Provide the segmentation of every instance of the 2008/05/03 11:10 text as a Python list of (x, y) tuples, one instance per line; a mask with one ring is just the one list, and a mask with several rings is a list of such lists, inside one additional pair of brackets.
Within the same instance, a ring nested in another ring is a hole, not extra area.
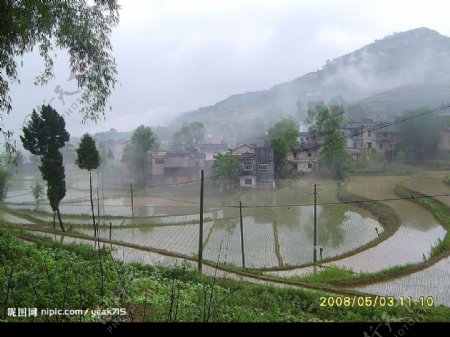
[(377, 307), (375, 306), (383, 307), (406, 306), (413, 306), (415, 305), (425, 307), (433, 307), (435, 302), (433, 296), (421, 296), (416, 299), (410, 296), (406, 297), (401, 296), (397, 298), (392, 296), (322, 296), (320, 299), (320, 307)]

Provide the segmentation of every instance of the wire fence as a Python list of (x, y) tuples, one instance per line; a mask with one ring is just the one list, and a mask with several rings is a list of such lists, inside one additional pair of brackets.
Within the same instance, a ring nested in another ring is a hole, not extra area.
[[(136, 243), (192, 256), (198, 253), (198, 230), (200, 204), (199, 197), (193, 196), (184, 199), (175, 197), (155, 195), (147, 191), (135, 199), (133, 208), (132, 196), (124, 189), (115, 198), (105, 199), (94, 197), (94, 212), (98, 222), (101, 226), (101, 235), (106, 238), (110, 235), (106, 226), (112, 224), (112, 237), (125, 242)], [(275, 197), (271, 203), (261, 204), (242, 203), (242, 209), (248, 211), (244, 218), (247, 263), (249, 267), (262, 268), (307, 264), (313, 261), (313, 227), (312, 202), (296, 203), (278, 203)], [(318, 244), (322, 249), (319, 257), (326, 259), (346, 253), (375, 239), (383, 232), (382, 227), (375, 221), (358, 217), (351, 212), (339, 220), (332, 216), (328, 219), (320, 213), (318, 221), (320, 225)], [(218, 251), (220, 242), (225, 241), (228, 250), (225, 262), (239, 265), (241, 260), (239, 221), (238, 212), (240, 205), (231, 199), (226, 204), (206, 202), (204, 214), (206, 235), (204, 244), (205, 258), (213, 260)], [(89, 199), (81, 201), (72, 199), (61, 204), (60, 209), (64, 221), (83, 234), (92, 235), (91, 208)], [(7, 221), (11, 223), (48, 223), (54, 220), (52, 212), (48, 204), (41, 205), (41, 212), (33, 211), (34, 202), (8, 203), (11, 208), (22, 209), (24, 216), (8, 215)], [(320, 212), (324, 208), (354, 205), (375, 202), (391, 203), (398, 201), (436, 197), (448, 198), (450, 193), (438, 193), (427, 195), (342, 201), (316, 202)], [(426, 241), (431, 246), (439, 239), (443, 239), (440, 232), (430, 236)], [(309, 193), (307, 189), (294, 187), (297, 192)], [(293, 219), (284, 220), (289, 212), (293, 212)], [(428, 254), (425, 249), (416, 259)], [(267, 210), (267, 214), (262, 214), (261, 210)], [(409, 235), (419, 235), (417, 232)]]

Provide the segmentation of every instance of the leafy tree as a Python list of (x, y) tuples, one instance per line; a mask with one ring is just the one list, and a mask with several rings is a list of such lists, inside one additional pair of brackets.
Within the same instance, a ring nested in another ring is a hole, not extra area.
[(94, 209), (92, 191), (92, 170), (98, 168), (100, 161), (99, 153), (96, 146), (94, 139), (87, 133), (82, 136), (78, 149), (76, 151), (77, 155), (77, 159), (75, 161), (79, 168), (88, 170), (89, 174), (90, 190), (90, 199), (92, 215), (94, 230), (94, 237), (97, 233), (97, 229), (95, 221)]
[(4, 203), (3, 202), (6, 197), (9, 184), (8, 183), (11, 175), (9, 171), (4, 169), (3, 167), (0, 167), (0, 203)]
[(137, 128), (134, 131), (129, 142), (125, 145), (122, 161), (129, 163), (134, 176), (136, 185), (139, 187), (145, 186), (147, 178), (148, 165), (148, 161), (151, 151), (156, 150), (158, 146), (157, 138), (153, 133), (150, 127), (146, 127), (142, 125)]
[(23, 156), (20, 150), (14, 149), (14, 151), (5, 151), (7, 152), (1, 154), (0, 157), (0, 165), (5, 169), (12, 173), (14, 173), (14, 171), (17, 175), (19, 171), (19, 167), (21, 167), (22, 166), (24, 161)]
[(62, 155), (59, 150), (62, 147), (70, 140), (70, 134), (66, 131), (64, 118), (58, 114), (58, 112), (49, 105), (42, 105), (40, 115), (34, 110), (28, 123), (23, 129), (23, 136), (20, 137), (24, 148), (33, 154), (41, 157), (41, 162), (39, 169), (43, 177), (47, 182), (47, 196), (53, 211), (57, 212), (59, 223), (62, 231), (66, 231), (60, 216), (59, 205), (60, 201), (64, 198), (66, 192), (65, 173)]
[(224, 154), (220, 153), (214, 155), (214, 161), (212, 167), (212, 172), (215, 180), (222, 182), (222, 190), (225, 192), (231, 189), (233, 184), (232, 183), (238, 176), (238, 171), (240, 163), (236, 155), (233, 154), (231, 149)]
[(178, 150), (183, 150), (189, 147), (196, 147), (204, 139), (206, 132), (204, 124), (201, 122), (196, 121), (187, 125), (183, 125), (180, 130), (174, 133), (172, 137), (172, 143), (174, 148)]
[(319, 143), (321, 152), (321, 157), (319, 161), (319, 167), (324, 167), (328, 169), (335, 178), (342, 179), (347, 175), (351, 161), (350, 156), (345, 150), (346, 144), (346, 136), (339, 130), (343, 122), (343, 110), (337, 106), (332, 106), (328, 109), (323, 103), (319, 103), (315, 108), (308, 111), (308, 115), (306, 122), (310, 125), (309, 130), (310, 136)]
[(82, 106), (81, 110), (84, 120), (88, 119), (97, 120), (100, 113), (104, 113), (106, 102), (116, 82), (116, 65), (111, 53), (112, 49), (110, 38), (112, 28), (118, 24), (119, 16), (118, 12), (119, 6), (116, 0), (74, 1), (58, 1), (0, 0), (0, 64), (3, 69), (0, 78), (0, 110), (10, 112), (12, 108), (9, 93), (9, 81), (18, 81), (17, 60), (37, 46), (44, 63), (43, 73), (36, 77), (35, 84), (46, 84), (53, 76), (53, 55), (55, 48), (62, 49), (67, 49), (70, 59), (70, 67), (82, 92)]
[(399, 124), (399, 129), (398, 138), (399, 136), (398, 148), (402, 150), (406, 153), (406, 162), (419, 162), (425, 159), (431, 158), (436, 153), (439, 141), (439, 131), (441, 127), (441, 124), (438, 116), (427, 112), (426, 108), (425, 109), (405, 113), (402, 117), (407, 118), (416, 114), (425, 114), (421, 116), (409, 119)]
[(44, 191), (44, 187), (42, 183), (38, 180), (36, 180), (34, 184), (34, 185), (31, 186), (31, 191), (34, 198), (36, 202), (37, 206), (38, 209), (39, 207), (40, 199), (42, 199), (43, 198), (45, 194)]
[(57, 212), (59, 224), (63, 233), (65, 230), (60, 214), (59, 207), (60, 200), (64, 198), (66, 192), (65, 173), (63, 162), (63, 157), (59, 151), (52, 154), (42, 156), (41, 160), (41, 164), (39, 168), (43, 176), (43, 179), (47, 181), (47, 194), (52, 210)]
[(298, 142), (299, 125), (293, 118), (289, 117), (278, 122), (272, 127), (268, 131), (268, 138), (271, 146), (274, 152), (275, 172), (279, 177), (283, 177), (286, 172), (287, 158), (288, 152), (291, 146), (299, 143)]

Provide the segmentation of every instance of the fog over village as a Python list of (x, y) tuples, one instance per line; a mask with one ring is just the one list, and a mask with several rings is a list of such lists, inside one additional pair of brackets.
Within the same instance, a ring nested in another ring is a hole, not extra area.
[(427, 4), (375, 1), (224, 1), (119, 1), (34, 2), (1, 0), (0, 105), (1, 120), (0, 193), (0, 320), (7, 322), (104, 322), (106, 331), (114, 332), (120, 322), (390, 322), (409, 322), (392, 330), (390, 326), (362, 327), (362, 334), (414, 332), (416, 322), (450, 322), (450, 34), (445, 3), (438, 1)]

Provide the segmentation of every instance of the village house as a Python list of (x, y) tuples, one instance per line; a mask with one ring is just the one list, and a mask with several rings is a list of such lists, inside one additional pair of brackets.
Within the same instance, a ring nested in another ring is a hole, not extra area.
[(293, 171), (301, 174), (313, 172), (318, 170), (318, 161), (320, 157), (320, 153), (318, 144), (310, 142), (302, 142), (301, 144), (295, 145), (291, 147), (288, 153), (287, 159), (291, 169)]
[(275, 187), (274, 172), (274, 156), (273, 149), (261, 141), (256, 145), (243, 144), (236, 147), (232, 150), (233, 154), (237, 155), (240, 164), (239, 171), (239, 187), (253, 189), (257, 188), (264, 189), (272, 189)]
[(214, 155), (224, 152), (228, 149), (228, 143), (222, 142), (220, 143), (208, 143), (200, 144), (197, 146), (200, 152), (203, 152), (205, 155), (205, 160), (210, 161), (214, 160)]
[(386, 123), (376, 122), (370, 119), (366, 119), (361, 122), (344, 124), (341, 129), (346, 135), (346, 149), (352, 156), (355, 161), (359, 161), (369, 157), (372, 153), (376, 153), (381, 158), (388, 160), (392, 160), (393, 154), (395, 147), (395, 135), (396, 131), (395, 127), (390, 126)]
[(185, 183), (199, 179), (201, 170), (205, 168), (205, 154), (194, 148), (190, 148), (185, 151), (179, 152), (159, 152), (152, 154), (150, 167), (152, 184), (168, 184)]

